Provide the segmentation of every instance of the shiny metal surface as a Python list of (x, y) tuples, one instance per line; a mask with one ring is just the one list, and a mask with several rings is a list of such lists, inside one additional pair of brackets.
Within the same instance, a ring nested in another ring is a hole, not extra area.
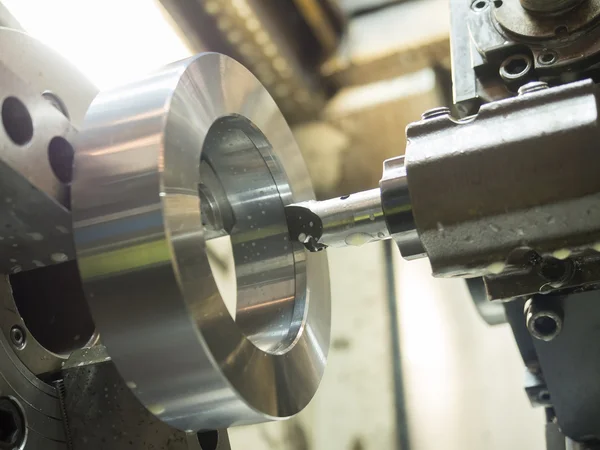
[[(561, 39), (590, 25), (600, 16), (600, 0), (587, 0), (583, 2), (579, 0), (555, 0), (551, 1), (543, 0), (505, 0), (501, 7), (493, 7), (493, 15), (502, 27), (515, 35), (535, 39)], [(562, 8), (562, 14), (550, 14), (541, 16), (537, 14), (531, 14), (530, 10), (523, 8), (523, 2), (530, 6), (542, 6), (548, 8), (545, 12), (550, 13), (553, 8)]]
[[(72, 123), (47, 100), (43, 93), (50, 93), (61, 102), (73, 121), (80, 123), (87, 108), (97, 90), (66, 60), (32, 37), (20, 31), (0, 27), (0, 46), (3, 50), (0, 65), (5, 96), (13, 96), (23, 102), (32, 118), (34, 136), (30, 142), (22, 146), (15, 144), (2, 128), (1, 136), (3, 197), (0, 204), (3, 220), (0, 242), (4, 257), (1, 263), (4, 272), (26, 277), (32, 272), (27, 270), (58, 264), (74, 255), (72, 240), (70, 214), (68, 210), (69, 196), (68, 187), (54, 176), (49, 156), (49, 144), (57, 135), (71, 138), (75, 131)], [(5, 337), (9, 339), (12, 328), (17, 327), (22, 334), (23, 345), (13, 351), (30, 372), (36, 375), (57, 371), (68, 355), (55, 353), (46, 348), (33, 336), (18, 309), (8, 277), (0, 279), (0, 299), (1, 303), (0, 328)], [(54, 294), (69, 308), (70, 320), (77, 324), (75, 309), (70, 309), (67, 299), (74, 290), (64, 279), (53, 287)], [(64, 322), (51, 314), (43, 317), (49, 334), (61, 335)], [(28, 300), (33, 309), (46, 312), (51, 305), (37, 303), (47, 300), (32, 295)], [(66, 337), (73, 344), (78, 331)], [(65, 296), (61, 295), (59, 286), (70, 290)], [(55, 266), (49, 268), (54, 275), (62, 270)], [(38, 284), (39, 279), (29, 279), (30, 284)]]
[(402, 256), (409, 260), (427, 256), (419, 237), (413, 216), (410, 193), (409, 191), (404, 156), (384, 160), (382, 178), (380, 182), (382, 205), (388, 229), (399, 248)]
[(25, 81), (29, 87), (39, 95), (46, 92), (51, 92), (63, 102), (67, 108), (70, 121), (75, 128), (79, 128), (87, 111), (89, 105), (98, 92), (97, 88), (81, 74), (79, 70), (62, 56), (31, 36), (23, 32), (6, 28), (0, 28), (0, 46), (2, 50), (2, 62), (8, 66), (12, 72)]
[[(2, 50), (0, 66), (3, 90), (2, 103), (8, 97), (15, 97), (24, 105), (31, 120), (33, 135), (29, 141), (12, 141), (6, 120), (0, 124), (0, 147), (2, 196), (0, 210), (3, 219), (0, 240), (3, 258), (0, 262), (1, 270), (4, 274), (21, 272), (19, 276), (29, 275), (28, 269), (54, 265), (75, 255), (72, 242), (68, 186), (59, 180), (53, 170), (49, 155), (50, 143), (57, 137), (71, 139), (75, 131), (73, 125), (79, 123), (97, 90), (66, 60), (32, 37), (20, 31), (0, 27), (0, 46)], [(7, 276), (3, 274), (0, 286), (0, 396), (9, 396), (21, 408), (27, 428), (23, 449), (66, 450), (67, 446), (62, 414), (56, 389), (35, 376), (58, 371), (66, 355), (53, 354), (32, 336), (18, 309)], [(61, 101), (71, 117), (71, 122), (49, 102), (47, 92)], [(49, 331), (53, 329), (53, 316), (45, 316)], [(42, 300), (33, 296), (31, 303)], [(14, 22), (3, 22), (14, 27)], [(19, 120), (12, 125), (23, 125)]]
[(528, 300), (524, 310), (527, 329), (534, 338), (544, 341), (551, 341), (559, 335), (562, 329), (563, 323), (563, 314), (559, 304), (553, 297), (545, 298), (539, 298), (539, 296), (535, 296)]
[(304, 243), (309, 250), (318, 251), (328, 247), (358, 246), (368, 243), (390, 238), (381, 205), (381, 197), (379, 188), (322, 201), (311, 201), (289, 205), (285, 207), (291, 239)]
[(2, 108), (2, 123), (0, 127), (0, 184), (2, 195), (0, 202), (1, 229), (0, 246), (2, 253), (0, 260), (0, 272), (12, 273), (64, 261), (74, 257), (74, 250), (70, 233), (69, 194), (67, 184), (60, 181), (53, 170), (49, 156), (49, 146), (53, 139), (70, 140), (75, 132), (68, 120), (16, 73), (9, 60), (0, 64), (4, 93), (0, 101)]
[[(300, 244), (288, 241), (283, 205), (314, 199), (306, 169), (287, 125), (269, 94), (247, 70), (230, 58), (216, 54), (203, 54), (171, 65), (135, 83), (98, 96), (90, 107), (76, 154), (72, 196), (76, 246), (81, 274), (93, 317), (116, 367), (141, 402), (164, 422), (183, 430), (212, 429), (288, 417), (300, 411), (311, 400), (322, 376), (329, 346), (330, 310), (326, 255), (307, 253)], [(215, 170), (236, 219), (229, 234), (234, 252), (238, 289), (237, 321), (229, 315), (218, 290), (207, 259), (199, 193), (202, 186), (201, 159)]]

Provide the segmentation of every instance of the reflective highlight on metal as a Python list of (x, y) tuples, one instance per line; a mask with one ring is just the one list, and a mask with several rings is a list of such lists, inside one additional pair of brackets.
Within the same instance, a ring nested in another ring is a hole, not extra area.
[[(427, 256), (417, 232), (412, 210), (411, 199), (408, 186), (404, 155), (386, 160), (383, 165), (383, 174), (380, 184), (382, 204), (388, 229), (399, 248), (402, 256), (408, 260), (416, 259)], [(429, 116), (425, 120), (431, 120), (448, 116), (445, 114)]]
[[(72, 195), (76, 248), (81, 275), (94, 320), (110, 355), (124, 380), (148, 410), (169, 424), (183, 430), (213, 429), (290, 417), (306, 406), (316, 391), (324, 369), (329, 345), (330, 323), (329, 280), (325, 254), (310, 254), (298, 243), (289, 241), (283, 206), (315, 198), (302, 158), (278, 107), (256, 78), (230, 57), (208, 53), (172, 64), (140, 81), (99, 95), (90, 106), (77, 147)], [(207, 260), (206, 238), (229, 235), (232, 244), (238, 288), (236, 322), (228, 313)]]
[(304, 243), (310, 251), (319, 251), (327, 247), (359, 246), (368, 243), (390, 238), (381, 204), (380, 190), (378, 188), (349, 195), (323, 201), (310, 201), (286, 206), (286, 212), (291, 239)]

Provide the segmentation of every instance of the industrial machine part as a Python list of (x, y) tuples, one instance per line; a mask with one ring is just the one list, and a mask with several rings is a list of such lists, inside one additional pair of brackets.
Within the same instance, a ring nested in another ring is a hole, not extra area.
[(470, 2), (459, 0), (450, 0), (454, 101), (460, 116), (474, 114), (482, 103), (511, 96), (523, 85), (532, 80), (539, 80), (555, 85), (588, 78), (597, 79), (598, 41), (597, 34), (600, 30), (597, 26), (600, 10), (600, 3), (595, 0), (551, 0), (547, 1), (531, 0), (479, 0)]
[(483, 277), (489, 299), (508, 301), (520, 298), (533, 298), (516, 312), (526, 330), (525, 339), (534, 338), (533, 353), (538, 355), (528, 362), (528, 368), (539, 380), (537, 392), (544, 392), (544, 401), (534, 403), (551, 407), (561, 430), (575, 440), (587, 440), (600, 438), (597, 416), (591, 413), (596, 406), (595, 380), (597, 360), (592, 355), (597, 346), (585, 344), (591, 353), (568, 351), (577, 343), (588, 342), (594, 329), (590, 303), (597, 299), (600, 249), (599, 183), (595, 173), (596, 145), (599, 129), (597, 88), (591, 80), (551, 87), (534, 82), (521, 89), (520, 95), (481, 106), (478, 115), (462, 120), (454, 119), (444, 107), (424, 114), (422, 120), (407, 129), (407, 156), (385, 161), (380, 189), (319, 202), (311, 201), (286, 207), (292, 238), (303, 242), (310, 251), (319, 251), (328, 246), (357, 245), (393, 237), (405, 259), (428, 256), (435, 276), (452, 277)]
[[(2, 188), (0, 245), (3, 250), (0, 290), (3, 308), (0, 320), (0, 448), (13, 449), (227, 449), (227, 427), (290, 417), (302, 410), (313, 396), (322, 376), (328, 353), (330, 322), (329, 284), (326, 255), (308, 253), (300, 243), (289, 241), (284, 206), (314, 198), (309, 178), (292, 134), (272, 98), (253, 75), (229, 57), (210, 52), (173, 64), (127, 86), (99, 94), (74, 68), (23, 32), (1, 28), (0, 41), (4, 51), (0, 63), (3, 79), (1, 153)], [(215, 245), (228, 247), (230, 258), (223, 260)], [(225, 302), (235, 305), (230, 313)]]
[[(407, 129), (407, 155), (386, 160), (379, 188), (317, 203), (301, 157), (283, 117), (263, 86), (241, 65), (221, 54), (203, 54), (168, 66), (141, 80), (99, 95), (76, 71), (22, 32), (0, 29), (4, 91), (1, 109), (2, 216), (6, 232), (0, 236), (3, 310), (0, 322), (0, 446), (13, 449), (156, 448), (227, 448), (226, 427), (289, 417), (301, 410), (314, 395), (325, 365), (329, 341), (329, 296), (325, 248), (394, 239), (405, 259), (428, 257), (435, 276), (483, 279), (489, 299), (502, 303), (526, 365), (526, 391), (533, 404), (547, 408), (548, 448), (587, 448), (600, 442), (596, 307), (600, 251), (599, 182), (595, 173), (598, 109), (595, 54), (598, 14), (596, 1), (475, 0), (472, 4), (451, 1), (455, 100), (461, 120), (444, 107), (429, 111)], [(222, 261), (213, 248), (219, 241), (228, 247), (231, 259)], [(64, 309), (77, 313), (76, 327), (64, 327)], [(235, 307), (229, 312), (227, 293), (233, 286)]]
[[(593, 164), (597, 154), (595, 143), (599, 134), (596, 89), (592, 81), (582, 81), (554, 88), (523, 90), (519, 96), (482, 106), (477, 116), (461, 121), (452, 118), (448, 110), (442, 109), (425, 114), (423, 120), (410, 126), (407, 131), (408, 144), (406, 157), (386, 161), (380, 189), (320, 202), (310, 202), (288, 206), (288, 218), (296, 223), (301, 216), (302, 227), (289, 227), (299, 231), (291, 237), (308, 243), (307, 247), (319, 249), (327, 245), (355, 245), (393, 236), (404, 257), (428, 256), (435, 276), (470, 277), (485, 276), (488, 294), (493, 300), (503, 300), (558, 289), (588, 285), (599, 281), (595, 267), (599, 256), (600, 222), (597, 206), (600, 188)], [(503, 177), (495, 176), (499, 168), (504, 168)], [(567, 159), (563, 150), (568, 147), (570, 151)]]
[[(228, 57), (211, 52), (171, 65), (143, 80), (98, 95), (90, 107), (77, 142), (76, 172), (72, 186), (72, 211), (78, 264), (94, 321), (113, 361), (140, 401), (164, 421), (182, 430), (212, 429), (289, 417), (303, 409), (314, 395), (323, 373), (329, 341), (330, 313), (326, 255), (307, 255), (300, 243), (289, 242), (284, 205), (313, 198), (310, 182), (289, 128), (268, 92), (244, 67)], [(237, 307), (235, 319), (228, 313), (209, 261), (207, 239), (220, 234), (230, 237), (237, 280)], [(205, 224), (214, 233), (205, 236)]]
[(460, 120), (446, 107), (425, 112), (420, 122), (408, 126), (406, 157), (386, 160), (379, 189), (321, 202), (306, 202), (287, 207), (291, 235), (313, 252), (331, 246), (360, 244), (393, 237), (405, 258), (428, 256), (435, 276), (471, 278), (478, 286), (482, 276), (489, 301), (504, 301), (505, 315), (477, 306), (490, 323), (505, 319), (510, 323), (526, 366), (526, 391), (533, 405), (547, 408), (548, 449), (594, 448), (600, 441), (598, 374), (599, 370), (596, 304), (598, 300), (600, 223), (598, 212), (599, 188), (595, 168), (598, 128), (597, 58), (598, 6), (596, 1), (477, 1), (471, 3), (451, 0), (454, 101)]

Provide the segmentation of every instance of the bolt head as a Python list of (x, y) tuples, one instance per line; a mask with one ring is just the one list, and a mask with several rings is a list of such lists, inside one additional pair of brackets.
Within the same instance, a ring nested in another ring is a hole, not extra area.
[(25, 437), (25, 423), (20, 409), (14, 401), (7, 397), (2, 397), (0, 400), (0, 449), (5, 450), (17, 450), (21, 445)]
[(21, 349), (25, 346), (26, 340), (26, 335), (24, 330), (20, 326), (16, 325), (11, 328), (10, 333), (10, 337), (13, 344), (17, 349)]

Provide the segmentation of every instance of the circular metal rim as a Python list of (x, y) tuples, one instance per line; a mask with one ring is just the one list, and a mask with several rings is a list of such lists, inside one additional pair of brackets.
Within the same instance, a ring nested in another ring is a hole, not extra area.
[[(210, 271), (203, 249), (198, 186), (199, 165), (203, 140), (215, 119), (236, 113), (250, 120), (265, 135), (290, 183), (290, 192), (280, 192), (283, 204), (314, 199), (309, 176), (288, 125), (267, 91), (249, 71), (229, 57), (210, 52), (167, 66), (146, 79), (99, 95), (90, 106), (77, 147), (72, 194), (72, 206), (78, 263), (92, 314), (108, 351), (124, 379), (141, 402), (163, 421), (183, 430), (212, 429), (289, 417), (303, 409), (314, 396), (324, 370), (330, 339), (330, 300), (327, 261), (325, 253), (307, 254), (299, 243), (295, 246), (296, 286), (306, 283), (302, 301), (306, 302), (304, 321), (292, 345), (277, 353), (265, 353), (249, 341), (235, 325), (206, 270)], [(140, 242), (154, 246), (148, 260), (124, 260), (140, 252)], [(140, 218), (146, 218), (154, 224), (134, 235), (127, 231), (140, 223)]]
[[(515, 54), (517, 55), (512, 55), (506, 58), (501, 64), (499, 71), (500, 76), (504, 79), (510, 81), (518, 80), (522, 78), (528, 74), (531, 70), (533, 65), (531, 58), (527, 55), (523, 54)], [(507, 71), (506, 68), (509, 64), (516, 60), (521, 60), (525, 62), (525, 67), (521, 72), (513, 74)]]
[(530, 14), (521, 4), (519, 0), (504, 0), (501, 8), (494, 8), (493, 13), (496, 20), (502, 28), (513, 34), (534, 40), (556, 40), (564, 38), (566, 36), (557, 36), (556, 31), (557, 27), (566, 27), (568, 35), (593, 25), (597, 21), (600, 16), (600, 0), (591, 0), (580, 5), (577, 5), (576, 9), (557, 15), (548, 15)]
[[(546, 341), (550, 341), (559, 335), (562, 330), (563, 324), (563, 320), (561, 316), (555, 312), (550, 310), (542, 310), (534, 312), (529, 311), (526, 315), (526, 325), (531, 335), (538, 340)], [(535, 324), (536, 320), (543, 317), (553, 319), (556, 329), (552, 333), (548, 334), (540, 333)]]

